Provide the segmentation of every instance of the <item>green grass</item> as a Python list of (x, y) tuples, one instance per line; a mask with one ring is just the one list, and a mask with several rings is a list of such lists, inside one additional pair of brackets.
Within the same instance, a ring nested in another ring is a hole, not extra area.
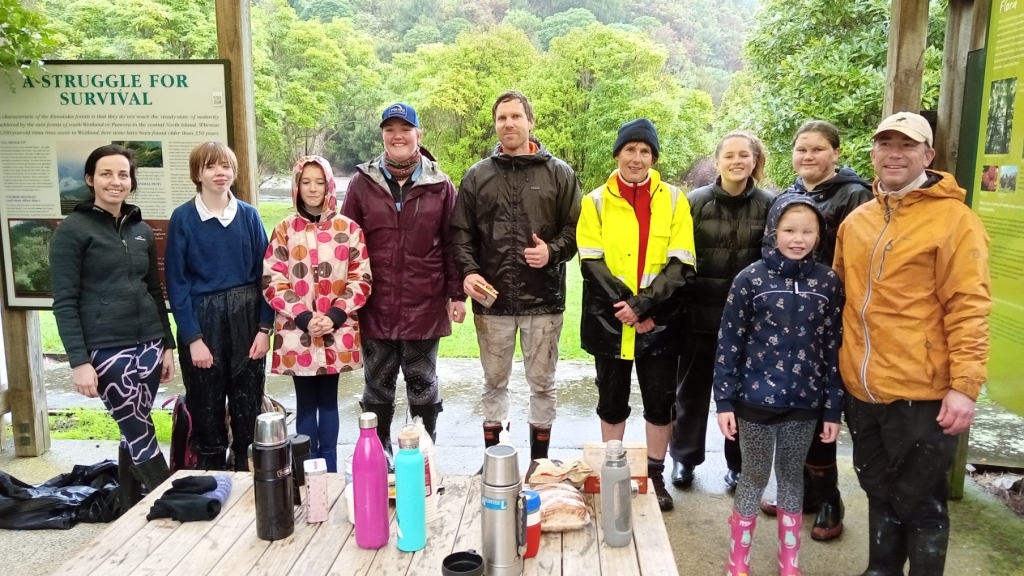
[[(59, 413), (50, 414), (48, 420), (52, 439), (69, 440), (120, 440), (120, 433), (116, 423), (110, 415), (104, 410), (80, 408)], [(151, 412), (158, 441), (162, 443), (169, 443), (171, 435), (171, 414), (168, 410), (155, 409)], [(7, 437), (13, 437), (13, 430), (7, 425)]]
[[(592, 357), (580, 348), (579, 332), (582, 297), (582, 280), (578, 259), (573, 259), (567, 266), (567, 293), (566, 308), (559, 348), (559, 359), (578, 360), (587, 360)], [(441, 340), (438, 356), (448, 358), (475, 358), (479, 356), (474, 324), (471, 310), (467, 310), (467, 317), (462, 324), (454, 324), (452, 335)], [(51, 311), (40, 311), (40, 318), (43, 352), (57, 354), (65, 352)], [(290, 204), (281, 202), (261, 202), (259, 206), (260, 215), (268, 234), (272, 228), (294, 210)], [(517, 359), (522, 357), (517, 343)]]

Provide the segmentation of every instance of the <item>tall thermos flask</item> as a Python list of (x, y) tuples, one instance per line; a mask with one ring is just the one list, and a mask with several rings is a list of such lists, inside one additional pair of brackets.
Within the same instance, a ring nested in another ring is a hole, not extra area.
[(375, 413), (368, 412), (360, 415), (359, 420), (360, 433), (354, 450), (352, 481), (354, 505), (356, 543), (361, 549), (372, 550), (379, 549), (388, 543), (390, 537), (388, 503), (388, 490), (387, 463), (383, 448), (376, 431), (377, 418)]
[(256, 512), (256, 524), (257, 536), (261, 539), (271, 541), (279, 540), (292, 535), (294, 528), (294, 518), (291, 463), (292, 455), (288, 441), (284, 414), (276, 412), (262, 414), (257, 417), (253, 447), (254, 473), (254, 489)]
[(609, 440), (606, 446), (606, 460), (602, 467), (600, 478), (603, 530), (604, 540), (610, 547), (625, 547), (632, 539), (631, 498), (631, 478), (625, 450), (620, 440)]
[(517, 449), (509, 444), (499, 444), (486, 449), (482, 475), (481, 500), (482, 550), (486, 576), (521, 576), (524, 568), (523, 559), (526, 548), (526, 525), (525, 496), (522, 490), (522, 481), (519, 471)]

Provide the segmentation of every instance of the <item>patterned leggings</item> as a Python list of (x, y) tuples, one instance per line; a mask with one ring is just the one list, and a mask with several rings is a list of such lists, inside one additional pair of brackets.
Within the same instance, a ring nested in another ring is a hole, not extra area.
[(777, 485), (777, 505), (786, 513), (800, 514), (803, 502), (803, 471), (805, 459), (816, 427), (816, 421), (791, 421), (773, 425), (760, 425), (738, 418), (739, 437), (743, 469), (735, 495), (735, 508), (741, 516), (750, 517), (757, 515), (759, 503), (771, 475), (773, 452)]
[(145, 462), (161, 454), (156, 438), (151, 413), (161, 374), (163, 349), (163, 340), (157, 340), (123, 348), (105, 348), (90, 352), (91, 363), (97, 373), (99, 395), (121, 431), (121, 445), (128, 449), (135, 464)]
[(431, 405), (441, 401), (436, 367), (439, 339), (419, 340), (388, 340), (362, 339), (365, 381), (363, 402), (369, 404), (381, 404), (394, 405), (395, 401), (398, 374), (400, 368), (405, 381), (408, 400), (410, 405)]

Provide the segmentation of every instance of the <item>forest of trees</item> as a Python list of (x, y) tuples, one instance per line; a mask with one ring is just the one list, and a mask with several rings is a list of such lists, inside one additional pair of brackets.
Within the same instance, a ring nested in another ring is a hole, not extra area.
[[(824, 3), (814, 0), (252, 0), (258, 156), (263, 175), (286, 171), (299, 154), (322, 153), (343, 173), (380, 152), (378, 117), (385, 104), (402, 99), (418, 108), (426, 144), (457, 183), (467, 167), (490, 152), (496, 140), (489, 111), (495, 95), (508, 88), (521, 89), (535, 103), (537, 138), (576, 169), (586, 188), (598, 184), (614, 166), (610, 151), (618, 125), (634, 117), (647, 116), (658, 126), (663, 148), (658, 168), (670, 180), (680, 182), (695, 161), (710, 154), (719, 135), (738, 127), (758, 132), (770, 150), (769, 175), (778, 187), (793, 179), (788, 152), (793, 131), (805, 118), (823, 118), (838, 124), (844, 139), (844, 159), (864, 175), (871, 176), (867, 151), (871, 130), (881, 115), (890, 0), (852, 0)], [(27, 4), (49, 21), (42, 27), (46, 57), (65, 59), (213, 58), (217, 51), (213, 0), (34, 0)], [(936, 106), (946, 0), (933, 0), (923, 108)]]

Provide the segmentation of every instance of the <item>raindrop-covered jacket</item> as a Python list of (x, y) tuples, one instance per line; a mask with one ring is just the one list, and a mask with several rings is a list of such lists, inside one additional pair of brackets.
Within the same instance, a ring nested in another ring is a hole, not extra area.
[[(355, 312), (365, 304), (371, 290), (371, 272), (363, 232), (357, 224), (338, 213), (333, 173), (328, 162), (319, 156), (305, 156), (298, 160), (293, 171), (292, 195), (296, 213), (285, 218), (274, 228), (265, 257), (262, 284), (265, 298), (276, 312), (272, 372), (276, 374), (306, 376), (350, 371), (362, 367), (359, 327)], [(327, 188), (319, 221), (313, 222), (298, 208), (300, 202), (298, 186), (302, 169), (309, 163), (319, 164), (326, 176)], [(314, 310), (324, 314), (334, 321), (335, 331), (322, 337), (311, 337), (306, 328)]]
[[(639, 224), (633, 207), (619, 189), (618, 171), (614, 172), (605, 184), (584, 196), (576, 232), (583, 279), (583, 311), (581, 319), (581, 345), (588, 353), (626, 359), (646, 356), (679, 354), (681, 350), (681, 304), (684, 287), (693, 284), (696, 275), (692, 220), (686, 197), (679, 189), (663, 182), (658, 171), (650, 170), (651, 205), (650, 227), (643, 273), (638, 286)], [(616, 318), (614, 304), (624, 300), (641, 319), (653, 318), (656, 325), (653, 331), (638, 334), (634, 327), (625, 325)]]
[(844, 280), (849, 304), (844, 315), (844, 339), (840, 357), (842, 374), (851, 394), (865, 402), (888, 404), (900, 400), (942, 400), (951, 388), (975, 399), (987, 377), (986, 366), (989, 352), (988, 317), (992, 306), (988, 260), (989, 239), (981, 220), (964, 202), (966, 193), (950, 174), (928, 170), (926, 184), (899, 197), (880, 192), (875, 184), (875, 200), (861, 206), (840, 225), (834, 267)]
[(844, 389), (838, 370), (838, 355), (842, 336), (843, 288), (838, 274), (826, 265), (817, 263), (812, 254), (798, 261), (786, 257), (778, 250), (777, 230), (782, 214), (791, 206), (801, 204), (812, 208), (818, 216), (819, 232), (824, 229), (824, 220), (812, 201), (806, 196), (791, 194), (779, 197), (770, 211), (760, 260), (747, 267), (736, 276), (727, 299), (721, 322), (715, 362), (714, 392), (718, 413), (733, 412), (735, 403), (745, 403), (770, 407), (824, 411), (824, 422), (838, 423), (842, 412)]
[(448, 300), (465, 301), (461, 277), (456, 270), (449, 226), (457, 195), (453, 184), (426, 151), (422, 150), (419, 172), (399, 211), (381, 168), (382, 156), (359, 166), (349, 185), (341, 213), (356, 222), (364, 231), (373, 274), (373, 295), (359, 312), (361, 335), (366, 338), (390, 340), (420, 340), (440, 338), (451, 334), (451, 324), (446, 307)]
[[(532, 315), (562, 313), (565, 308), (565, 263), (576, 254), (575, 229), (579, 216), (580, 188), (575, 173), (565, 162), (556, 158), (543, 147), (531, 143), (532, 153), (512, 156), (496, 149), (492, 156), (473, 165), (462, 178), (451, 226), (456, 262), (461, 279), (471, 274), (479, 274), (497, 290), (499, 296), (489, 309), (473, 301), (473, 314), (510, 315)], [(532, 268), (526, 263), (525, 248), (534, 247), (534, 233), (547, 245), (550, 260), (543, 268)]]
[(802, 194), (812, 199), (824, 218), (826, 227), (815, 253), (815, 257), (819, 262), (831, 266), (834, 258), (836, 239), (839, 226), (857, 207), (873, 198), (871, 184), (862, 179), (855, 171), (847, 167), (837, 168), (836, 175), (815, 187), (814, 191), (807, 191), (802, 178), (798, 178), (783, 194)]

